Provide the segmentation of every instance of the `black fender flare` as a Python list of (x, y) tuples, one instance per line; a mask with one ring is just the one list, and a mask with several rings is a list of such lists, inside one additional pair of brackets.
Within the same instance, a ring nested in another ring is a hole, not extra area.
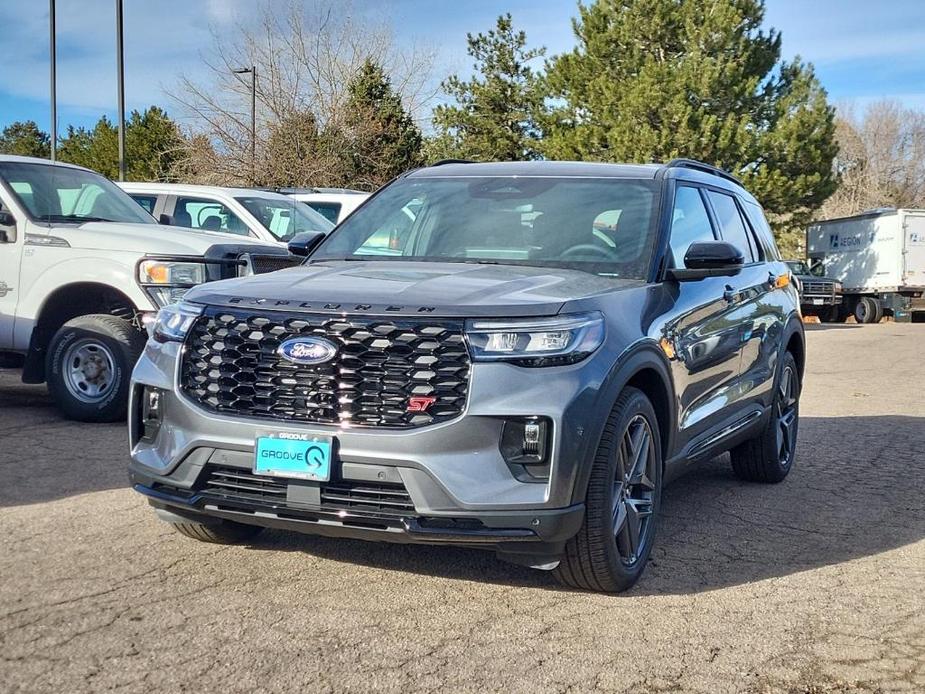
[[(653, 340), (645, 340), (636, 343), (620, 355), (599, 389), (593, 409), (596, 416), (586, 423), (573, 492), (573, 501), (577, 503), (584, 500), (594, 457), (607, 420), (615, 402), (625, 387), (640, 373), (649, 370), (657, 374), (664, 397), (664, 416), (660, 428), (660, 435), (663, 445), (662, 457), (664, 461), (670, 458), (674, 448), (676, 413), (677, 407), (673, 379), (667, 357)], [(653, 403), (659, 411), (659, 404)]]
[[(799, 334), (801, 354), (795, 355), (800, 372), (800, 378), (802, 382), (805, 370), (806, 352), (806, 348), (805, 331), (801, 317), (794, 311), (788, 318), (783, 331), (778, 353), (778, 360), (782, 359), (794, 334)], [(775, 374), (775, 386), (776, 388), (778, 375)]]

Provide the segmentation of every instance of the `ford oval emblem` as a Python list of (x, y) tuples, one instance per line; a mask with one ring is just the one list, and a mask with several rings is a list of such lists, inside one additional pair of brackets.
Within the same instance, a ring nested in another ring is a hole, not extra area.
[(337, 346), (324, 338), (310, 337), (301, 337), (287, 340), (280, 344), (276, 352), (283, 358), (291, 362), (302, 365), (317, 365), (331, 360), (337, 354)]

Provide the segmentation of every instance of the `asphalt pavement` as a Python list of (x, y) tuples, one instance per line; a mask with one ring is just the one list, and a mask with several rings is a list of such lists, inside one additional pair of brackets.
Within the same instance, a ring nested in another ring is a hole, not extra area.
[(700, 466), (666, 490), (656, 545), (644, 578), (631, 592), (614, 596), (563, 590), (548, 574), (508, 565), (479, 550), (374, 544), (268, 531), (249, 546), (221, 547), (187, 540), (156, 519), (143, 498), (126, 487), (127, 442), (123, 425), (80, 425), (61, 419), (41, 387), (19, 385), (17, 372), (0, 370), (0, 692), (356, 691), (655, 692), (922, 692), (925, 684), (925, 325), (808, 325), (808, 359), (797, 460), (792, 474), (781, 485), (744, 484), (732, 477), (726, 456)]

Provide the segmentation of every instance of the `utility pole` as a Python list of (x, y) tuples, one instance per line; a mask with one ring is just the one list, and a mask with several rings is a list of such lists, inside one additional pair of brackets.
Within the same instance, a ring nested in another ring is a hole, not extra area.
[(57, 128), (56, 97), (56, 53), (55, 0), (49, 0), (49, 18), (50, 40), (50, 99), (51, 103), (50, 152), (50, 158), (52, 162), (56, 161)]
[(256, 81), (257, 75), (256, 70), (256, 66), (254, 64), (249, 68), (241, 68), (231, 71), (236, 74), (251, 74), (251, 131), (250, 135), (251, 175), (251, 186), (256, 185)]
[(123, 0), (115, 0), (116, 5), (117, 51), (118, 117), (118, 145), (119, 167), (119, 180), (124, 182), (126, 169), (125, 160), (125, 110), (124, 87), (124, 53), (123, 30)]

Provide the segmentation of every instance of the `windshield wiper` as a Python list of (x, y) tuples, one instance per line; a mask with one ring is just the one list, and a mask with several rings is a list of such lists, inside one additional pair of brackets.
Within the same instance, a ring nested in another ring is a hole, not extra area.
[(71, 214), (69, 215), (56, 215), (51, 214), (47, 215), (43, 215), (41, 220), (48, 222), (77, 222), (81, 223), (88, 222), (116, 222), (117, 220), (93, 216), (83, 216)]

